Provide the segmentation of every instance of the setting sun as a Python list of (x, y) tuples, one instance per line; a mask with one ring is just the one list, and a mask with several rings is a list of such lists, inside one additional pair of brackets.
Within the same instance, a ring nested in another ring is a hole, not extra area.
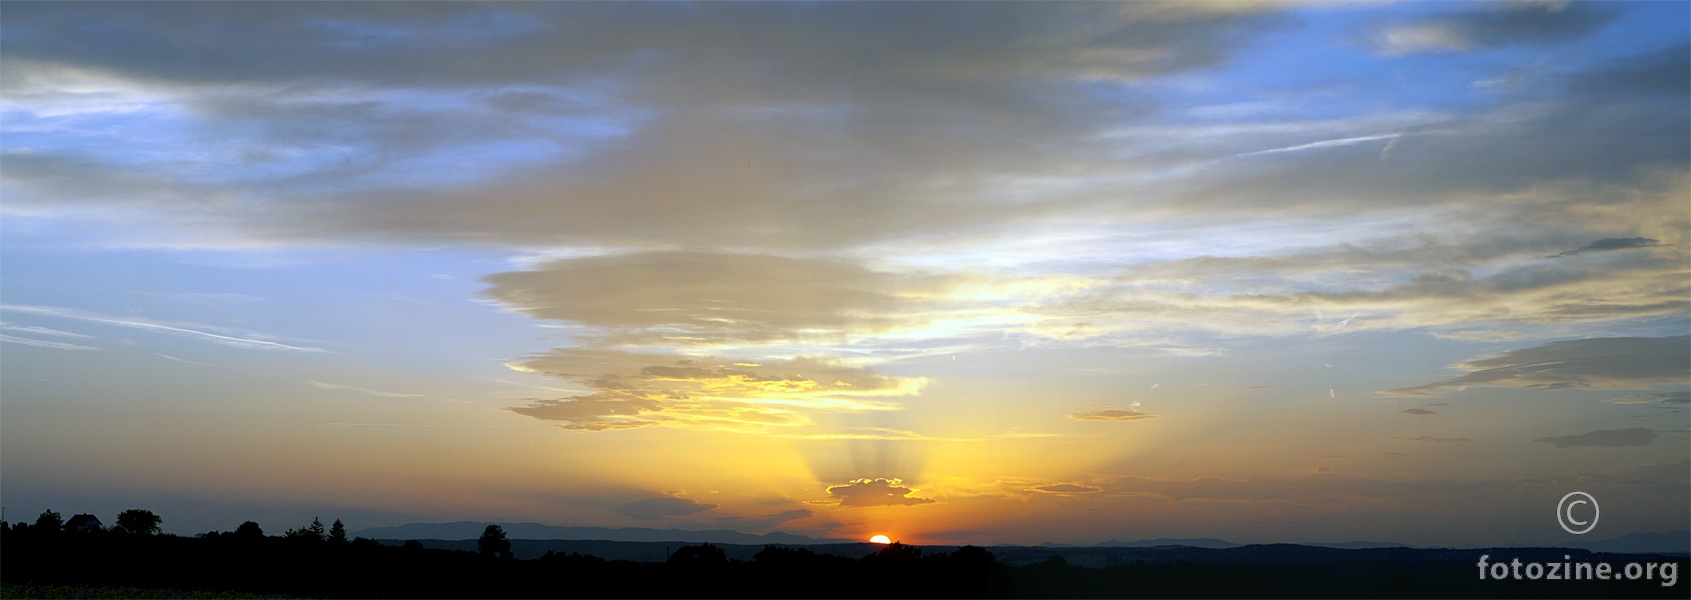
[(878, 544), (888, 544), (892, 543), (889, 537), (885, 535), (875, 535), (870, 538), (870, 542)]

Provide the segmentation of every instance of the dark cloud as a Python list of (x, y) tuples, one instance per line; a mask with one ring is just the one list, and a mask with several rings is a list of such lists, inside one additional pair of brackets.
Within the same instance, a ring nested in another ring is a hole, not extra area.
[(659, 520), (674, 516), (683, 516), (708, 511), (716, 508), (718, 504), (700, 503), (689, 499), (670, 497), (658, 497), (629, 502), (618, 511), (629, 517), (641, 520)]
[(531, 270), (501, 273), (483, 278), (490, 286), (485, 295), (534, 318), (574, 322), (591, 326), (620, 341), (635, 339), (695, 340), (712, 344), (740, 342), (797, 341), (803, 331), (813, 339), (817, 330), (872, 330), (895, 321), (894, 311), (911, 308), (894, 294), (916, 285), (910, 278), (878, 273), (841, 261), (746, 254), (671, 252), (644, 252), (554, 261)]
[(808, 509), (801, 508), (770, 515), (755, 517), (742, 517), (734, 516), (716, 517), (716, 523), (747, 531), (759, 531), (773, 528), (787, 522), (810, 517), (815, 513)]
[(1599, 338), (1554, 342), (1540, 346), (1508, 351), (1462, 363), (1456, 366), (1470, 372), (1459, 377), (1414, 387), (1389, 390), (1379, 393), (1394, 396), (1436, 396), (1451, 388), (1459, 389), (1474, 385), (1521, 387), (1544, 389), (1578, 388), (1583, 389), (1610, 389), (1645, 388), (1663, 384), (1682, 384), (1691, 378), (1691, 335), (1661, 338)]
[(1376, 50), (1389, 55), (1499, 48), (1521, 44), (1549, 44), (1581, 38), (1601, 30), (1625, 12), (1612, 5), (1586, 2), (1496, 3), (1481, 9), (1446, 12), (1429, 16), (1415, 21), (1381, 27), (1373, 39)]
[[(396, 5), (382, 9), (308, 5), (224, 5), (197, 11), (175, 6), (31, 7), (9, 13), (0, 42), (9, 97), (44, 97), (64, 92), (54, 76), (89, 72), (179, 97), (200, 131), (249, 136), (255, 147), (241, 156), (292, 173), (251, 188), (192, 180), (183, 198), (238, 195), (258, 204), (219, 213), (272, 236), (525, 243), (693, 244), (780, 247), (837, 245), (926, 229), (935, 214), (952, 223), (1008, 227), (1001, 210), (972, 210), (1005, 174), (1029, 173), (1102, 153), (1097, 124), (1127, 121), (1153, 107), (1098, 95), (1096, 88), (1215, 65), (1252, 38), (1289, 22), (1267, 8), (1120, 4), (997, 4), (967, 9), (951, 5), (826, 3), (815, 5)], [(524, 147), (524, 161), (453, 159), (501, 150)], [(45, 186), (30, 198), (50, 203), (62, 195)], [(301, 153), (326, 159), (309, 164), (281, 161)]]
[(1069, 414), (1069, 418), (1079, 420), (1124, 421), (1131, 421), (1151, 419), (1160, 417), (1160, 415), (1143, 413), (1135, 410), (1109, 409), (1103, 410)]
[(1429, 410), (1417, 408), (1411, 408), (1399, 411), (1401, 414), (1418, 415), (1436, 415), (1436, 412)]
[(935, 500), (911, 496), (916, 490), (903, 486), (900, 479), (860, 479), (844, 485), (828, 486), (827, 491), (829, 495), (839, 500), (839, 505), (843, 507), (914, 505), (931, 503)]
[(1083, 494), (1101, 491), (1102, 488), (1087, 485), (1063, 483), (1036, 487), (1031, 489), (1042, 492), (1058, 494)]
[(1627, 428), (1629, 429), (1595, 431), (1583, 434), (1566, 436), (1539, 438), (1535, 442), (1549, 443), (1559, 448), (1580, 447), (1607, 447), (1648, 446), (1658, 438), (1660, 433), (1646, 428)]
[(1630, 395), (1610, 400), (1609, 403), (1626, 405), (1637, 404), (1687, 405), (1691, 405), (1691, 392), (1663, 392), (1655, 393)]
[(1569, 256), (1587, 252), (1596, 252), (1650, 247), (1662, 245), (1659, 240), (1648, 238), (1633, 237), (1635, 238), (1610, 238), (1598, 240), (1577, 249), (1551, 255), (1552, 258)]
[(563, 428), (581, 431), (601, 431), (627, 429), (659, 425), (656, 421), (632, 419), (616, 419), (611, 417), (636, 417), (643, 413), (659, 411), (664, 406), (661, 399), (628, 394), (603, 393), (579, 396), (563, 400), (542, 399), (532, 400), (528, 406), (506, 408), (510, 412), (538, 419), (564, 422)]

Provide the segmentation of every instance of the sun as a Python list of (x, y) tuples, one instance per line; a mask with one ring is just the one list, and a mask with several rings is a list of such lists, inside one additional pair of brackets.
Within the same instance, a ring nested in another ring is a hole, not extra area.
[(870, 543), (883, 544), (888, 544), (892, 543), (889, 537), (885, 535), (875, 535), (870, 538)]

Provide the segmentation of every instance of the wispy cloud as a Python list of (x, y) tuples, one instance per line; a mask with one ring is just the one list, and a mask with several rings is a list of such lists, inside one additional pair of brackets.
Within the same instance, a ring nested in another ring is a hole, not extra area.
[(0, 323), (0, 330), (9, 331), (66, 337), (90, 339), (94, 336), (35, 326), (22, 326), (5, 323)]
[(306, 352), (326, 352), (320, 348), (294, 346), (265, 340), (244, 338), (135, 319), (123, 319), (76, 310), (22, 305), (0, 305), (0, 312), (15, 312), (76, 320), (106, 325), (178, 335), (231, 347), (246, 349)]
[(629, 502), (622, 507), (619, 512), (629, 517), (641, 520), (658, 520), (675, 516), (683, 516), (707, 511), (717, 508), (719, 504), (698, 502), (690, 499), (674, 497), (657, 497)]
[(1074, 413), (1068, 415), (1070, 419), (1100, 421), (1132, 421), (1152, 419), (1160, 417), (1162, 415), (1150, 414), (1128, 409), (1106, 409), (1102, 410)]
[(1290, 146), (1269, 149), (1239, 154), (1238, 157), (1247, 157), (1290, 152), (1295, 152), (1325, 148), (1347, 146), (1372, 141), (1387, 139), (1395, 140), (1405, 134), (1399, 133), (1390, 133), (1325, 140)]
[(97, 351), (103, 349), (94, 347), (66, 343), (38, 340), (27, 338), (21, 338), (8, 335), (0, 334), (0, 342), (63, 350)]
[(320, 389), (352, 391), (369, 395), (381, 397), (402, 398), (413, 398), (424, 397), (424, 394), (390, 392), (359, 387), (327, 383), (315, 381), (308, 381), (312, 386)]
[(1613, 447), (1648, 446), (1660, 436), (1659, 432), (1646, 428), (1629, 428), (1627, 429), (1594, 431), (1584, 434), (1538, 438), (1534, 442), (1549, 443), (1559, 448), (1582, 447)]
[(1691, 335), (1660, 338), (1597, 338), (1553, 342), (1540, 346), (1508, 351), (1464, 362), (1455, 367), (1471, 372), (1459, 377), (1408, 388), (1400, 388), (1378, 392), (1388, 396), (1419, 397), (1443, 395), (1448, 390), (1478, 385), (1556, 389), (1570, 388), (1593, 389), (1637, 389), (1684, 382), (1691, 377)]

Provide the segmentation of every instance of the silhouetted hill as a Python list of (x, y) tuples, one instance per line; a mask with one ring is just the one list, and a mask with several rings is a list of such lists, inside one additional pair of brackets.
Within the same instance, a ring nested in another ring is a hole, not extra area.
[(447, 523), (414, 523), (390, 527), (374, 527), (352, 532), (351, 536), (378, 539), (476, 540), (489, 524), (498, 524), (510, 539), (545, 540), (596, 540), (630, 542), (671, 542), (733, 544), (783, 544), (788, 545), (838, 543), (855, 543), (855, 541), (835, 538), (817, 538), (780, 532), (758, 535), (729, 530), (708, 530), (698, 531), (645, 528), (616, 528), (553, 526), (530, 522), (518, 523), (494, 523), (462, 521)]
[(1600, 552), (1668, 554), (1683, 556), (1691, 555), (1691, 530), (1662, 533), (1645, 532), (1628, 534), (1614, 538), (1565, 544), (1567, 547), (1584, 549)]
[(1096, 545), (1103, 547), (1135, 547), (1184, 546), (1200, 548), (1232, 548), (1244, 545), (1213, 538), (1155, 538), (1157, 539), (1122, 542), (1115, 540), (1110, 540)]
[(1320, 547), (1343, 549), (1369, 549), (1392, 548), (1417, 548), (1417, 547), (1404, 544), (1366, 541), (1348, 541), (1350, 542), (1327, 543), (1305, 543), (1301, 545)]

